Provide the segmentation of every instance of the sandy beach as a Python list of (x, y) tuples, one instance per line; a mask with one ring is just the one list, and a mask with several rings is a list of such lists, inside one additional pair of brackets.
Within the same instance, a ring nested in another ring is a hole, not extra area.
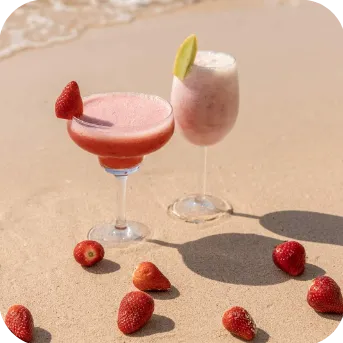
[[(0, 180), (0, 312), (4, 316), (10, 305), (18, 303), (27, 306), (32, 312), (36, 328), (35, 343), (111, 343), (240, 342), (222, 327), (221, 318), (225, 310), (234, 305), (244, 306), (254, 318), (259, 329), (255, 343), (289, 343), (294, 342), (317, 343), (329, 336), (339, 324), (341, 315), (318, 315), (307, 305), (306, 298), (307, 290), (314, 276), (328, 274), (343, 287), (341, 260), (343, 250), (343, 192), (342, 107), (343, 59), (342, 28), (333, 14), (319, 4), (309, 2), (294, 8), (285, 6), (264, 8), (260, 6), (231, 7), (224, 1), (213, 4), (202, 4), (172, 13), (137, 20), (127, 25), (88, 30), (78, 39), (49, 47), (25, 51), (0, 62), (0, 79), (2, 123), (0, 130), (1, 175)], [(200, 48), (231, 53), (238, 61), (241, 94), (239, 115), (235, 128), (222, 142), (209, 149), (208, 192), (231, 201), (235, 214), (225, 221), (202, 226), (172, 220), (165, 210), (174, 199), (201, 189), (202, 149), (190, 145), (177, 131), (167, 146), (146, 158), (140, 171), (129, 177), (128, 217), (146, 224), (153, 230), (152, 241), (127, 248), (106, 250), (106, 260), (93, 269), (84, 270), (74, 260), (72, 254), (75, 245), (86, 238), (88, 230), (95, 224), (111, 220), (115, 217), (116, 180), (100, 168), (96, 158), (77, 147), (68, 136), (65, 123), (54, 116), (54, 104), (63, 87), (71, 80), (77, 80), (83, 95), (112, 91), (129, 91), (153, 93), (170, 100), (172, 67), (177, 47), (189, 33), (197, 33)], [(147, 326), (132, 336), (123, 336), (116, 324), (118, 306), (123, 296), (134, 288), (131, 279), (132, 271), (140, 261), (150, 261), (158, 265), (174, 286), (170, 294), (155, 294), (155, 314)], [(302, 277), (292, 278), (278, 270), (271, 261), (271, 252), (275, 245), (290, 238), (301, 242), (307, 250), (307, 269)]]

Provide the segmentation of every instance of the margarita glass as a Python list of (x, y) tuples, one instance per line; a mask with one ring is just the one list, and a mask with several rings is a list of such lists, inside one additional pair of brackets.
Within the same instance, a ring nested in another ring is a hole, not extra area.
[(227, 54), (209, 51), (198, 51), (195, 58), (194, 64), (190, 67), (189, 74), (182, 80), (174, 76), (171, 95), (171, 103), (173, 107), (175, 119), (184, 137), (191, 143), (203, 147), (204, 157), (203, 186), (202, 191), (197, 194), (192, 194), (176, 200), (169, 208), (170, 213), (187, 222), (199, 223), (213, 220), (232, 211), (231, 205), (224, 200), (214, 196), (206, 194), (207, 166), (207, 147), (220, 142), (234, 127), (238, 115), (239, 105), (239, 88), (237, 67), (235, 58)]
[(144, 240), (149, 234), (149, 228), (143, 224), (126, 220), (126, 195), (128, 175), (138, 170), (145, 155), (149, 154), (163, 147), (170, 139), (174, 132), (174, 121), (172, 107), (169, 102), (157, 96), (138, 93), (130, 93), (118, 92), (92, 95), (83, 99), (83, 115), (79, 118), (75, 117), (67, 122), (67, 129), (70, 137), (78, 146), (90, 153), (97, 155), (101, 166), (109, 173), (115, 176), (118, 182), (119, 189), (118, 194), (118, 211), (115, 222), (95, 226), (88, 232), (88, 239), (97, 241), (106, 246), (121, 246)]

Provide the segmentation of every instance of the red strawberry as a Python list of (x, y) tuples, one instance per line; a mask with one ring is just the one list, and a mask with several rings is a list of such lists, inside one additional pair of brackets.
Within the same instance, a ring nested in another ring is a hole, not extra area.
[(25, 307), (21, 305), (14, 305), (9, 308), (5, 318), (5, 323), (9, 329), (14, 335), (20, 339), (25, 342), (31, 342), (33, 338), (34, 325), (33, 318), (29, 310)]
[(241, 307), (235, 306), (225, 312), (222, 318), (222, 322), (224, 327), (232, 334), (241, 338), (248, 341), (253, 340), (257, 332), (256, 325), (249, 313), (245, 309)]
[(274, 248), (272, 256), (274, 262), (276, 266), (285, 272), (293, 276), (299, 276), (304, 272), (306, 260), (306, 253), (304, 247), (299, 243), (295, 241), (289, 241), (278, 245)]
[(86, 240), (77, 244), (75, 248), (74, 249), (74, 257), (77, 262), (83, 266), (87, 267), (92, 266), (102, 260), (104, 256), (104, 250), (103, 246), (99, 243), (95, 241), (90, 240)]
[(58, 98), (55, 104), (55, 113), (58, 118), (71, 120), (74, 117), (80, 117), (83, 113), (83, 104), (78, 84), (74, 81), (71, 81), (63, 90), (61, 94)]
[(134, 291), (125, 295), (120, 304), (117, 323), (119, 330), (125, 334), (130, 334), (140, 329), (148, 322), (152, 315), (154, 311), (154, 301), (152, 297), (146, 293), (139, 291)]
[(157, 267), (157, 266), (150, 262), (141, 262), (136, 268), (133, 274), (133, 283), (135, 287), (142, 291), (165, 291), (170, 289), (171, 285), (169, 281)]
[(343, 314), (343, 299), (340, 287), (338, 285), (333, 279), (327, 276), (320, 276), (315, 278), (309, 288), (307, 296), (307, 301), (310, 306), (317, 312), (326, 313), (332, 313)]

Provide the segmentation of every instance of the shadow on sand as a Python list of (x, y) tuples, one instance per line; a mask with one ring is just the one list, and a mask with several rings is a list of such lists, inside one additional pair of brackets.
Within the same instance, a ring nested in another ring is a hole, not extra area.
[(175, 327), (175, 322), (171, 319), (165, 316), (160, 315), (156, 314), (153, 314), (146, 326), (145, 326), (140, 330), (130, 335), (130, 336), (135, 337), (141, 337), (150, 336), (155, 334), (168, 332), (172, 331)]
[[(277, 269), (272, 260), (271, 253), (274, 247), (283, 241), (255, 234), (248, 234), (228, 233), (224, 234), (213, 235), (179, 245), (156, 240), (150, 240), (150, 242), (164, 246), (178, 249), (187, 267), (195, 273), (206, 278), (225, 283), (248, 285), (271, 285), (286, 282), (291, 278), (288, 275)], [(296, 279), (303, 281), (308, 281), (319, 275), (325, 274), (324, 270), (312, 264), (307, 264), (305, 273)]]
[(104, 259), (92, 267), (83, 267), (84, 270), (90, 273), (97, 274), (108, 274), (113, 273), (119, 270), (120, 269), (120, 265), (110, 260)]

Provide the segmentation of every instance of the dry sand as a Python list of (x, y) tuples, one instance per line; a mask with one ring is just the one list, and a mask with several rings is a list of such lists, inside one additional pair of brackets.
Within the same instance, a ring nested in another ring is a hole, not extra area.
[[(148, 342), (239, 342), (222, 328), (221, 316), (229, 306), (241, 305), (251, 313), (260, 329), (255, 342), (294, 342), (317, 343), (334, 331), (341, 318), (337, 316), (319, 316), (306, 304), (306, 292), (312, 278), (325, 272), (343, 285), (341, 258), (343, 251), (343, 192), (342, 105), (343, 61), (342, 30), (338, 21), (326, 8), (310, 2), (297, 9), (287, 8), (203, 11), (185, 11), (136, 22), (130, 25), (89, 31), (78, 40), (61, 45), (22, 53), (0, 63), (0, 77), (2, 123), (0, 127), (1, 186), (0, 205), (0, 310), (3, 315), (11, 304), (20, 303), (31, 309), (37, 328), (35, 342), (111, 343)], [(115, 212), (116, 187), (114, 179), (100, 168), (95, 157), (82, 151), (68, 138), (65, 123), (53, 117), (54, 102), (62, 87), (73, 78), (78, 81), (84, 95), (112, 90), (150, 92), (169, 98), (171, 83), (171, 68), (177, 46), (191, 32), (197, 33), (201, 48), (231, 52), (239, 62), (241, 93), (241, 107), (237, 125), (227, 138), (209, 151), (209, 191), (231, 201), (237, 214), (227, 221), (204, 227), (174, 221), (167, 216), (166, 208), (177, 196), (200, 189), (201, 150), (184, 141), (178, 132), (166, 147), (146, 159), (141, 171), (129, 178), (128, 217), (148, 224), (153, 230), (153, 239), (160, 243), (145, 243), (124, 250), (116, 249), (106, 251), (107, 260), (91, 272), (81, 269), (72, 258), (72, 250), (93, 224), (113, 219)], [(141, 260), (149, 260), (159, 265), (175, 286), (170, 295), (157, 295), (155, 315), (147, 326), (132, 337), (124, 337), (116, 327), (117, 307), (123, 295), (132, 289), (131, 272)], [(308, 260), (307, 270), (302, 277), (294, 279), (277, 270), (271, 262), (271, 249), (279, 242), (290, 238), (300, 240), (307, 248)]]

